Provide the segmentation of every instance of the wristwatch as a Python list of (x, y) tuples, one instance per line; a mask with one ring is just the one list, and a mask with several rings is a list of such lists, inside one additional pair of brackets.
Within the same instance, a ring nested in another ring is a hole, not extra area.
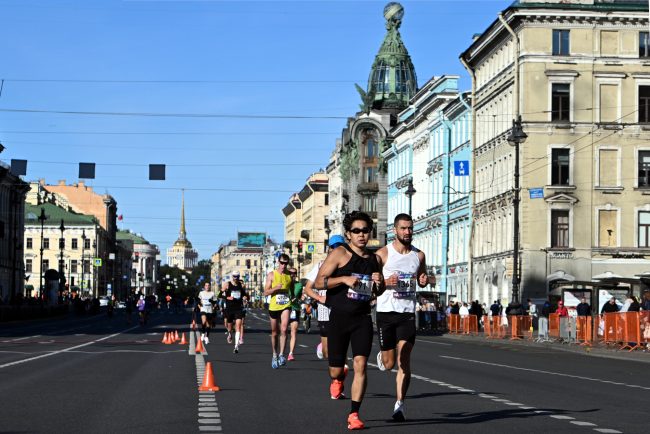
[(328, 279), (330, 278), (326, 277), (324, 279), (324, 287), (323, 289), (327, 291), (328, 289)]

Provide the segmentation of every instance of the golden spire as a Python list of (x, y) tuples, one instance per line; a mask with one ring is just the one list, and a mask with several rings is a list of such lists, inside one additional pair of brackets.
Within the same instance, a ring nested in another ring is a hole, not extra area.
[(184, 189), (182, 189), (182, 199), (181, 220), (181, 225), (180, 229), (179, 240), (186, 240), (185, 216), (184, 211)]

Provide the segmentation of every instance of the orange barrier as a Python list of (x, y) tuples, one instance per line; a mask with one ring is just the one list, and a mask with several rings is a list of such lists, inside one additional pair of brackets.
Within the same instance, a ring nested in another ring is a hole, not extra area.
[(502, 321), (501, 316), (485, 316), (486, 332), (489, 328), (490, 332), (489, 335), (486, 335), (487, 338), (496, 339), (504, 338), (506, 334), (505, 331), (507, 329), (502, 326), (501, 321)]
[(461, 327), (460, 319), (460, 315), (456, 314), (449, 314), (447, 318), (447, 326), (450, 333), (455, 334), (460, 333), (460, 325)]
[(484, 335), (487, 339), (492, 337), (492, 326), (489, 315), (484, 315), (483, 318), (483, 323)]
[(469, 315), (461, 318), (462, 328), (462, 333), (468, 335), (472, 333), (478, 336), (478, 321), (476, 315)]
[(548, 319), (548, 334), (550, 338), (559, 339), (560, 335), (560, 325), (559, 314), (551, 313)]
[(527, 315), (509, 315), (508, 319), (510, 330), (510, 340), (520, 340), (528, 338), (532, 338), (532, 334), (530, 330), (532, 323), (532, 318)]
[(620, 349), (629, 349), (629, 352), (641, 347), (641, 322), (639, 312), (615, 312), (613, 313), (606, 313), (602, 315), (603, 319), (603, 341), (608, 345), (621, 345)]
[(576, 337), (578, 342), (580, 342), (580, 345), (591, 346), (593, 338), (593, 320), (591, 316), (578, 316), (576, 320)]

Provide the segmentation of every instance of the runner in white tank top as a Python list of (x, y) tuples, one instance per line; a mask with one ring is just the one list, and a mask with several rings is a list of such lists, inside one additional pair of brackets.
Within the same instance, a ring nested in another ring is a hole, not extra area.
[(426, 262), (424, 253), (411, 245), (413, 230), (413, 219), (407, 214), (400, 214), (395, 217), (394, 223), (395, 241), (376, 252), (384, 264), (383, 271), (386, 289), (377, 299), (377, 309), (376, 322), (381, 350), (377, 355), (377, 363), (381, 371), (389, 371), (395, 366), (396, 360), (400, 361), (396, 378), (397, 398), (393, 412), (393, 419), (400, 422), (405, 420), (404, 401), (410, 381), (410, 354), (414, 345), (416, 332), (415, 321), (416, 284), (422, 287), (435, 284), (435, 277), (429, 278), (426, 272)]

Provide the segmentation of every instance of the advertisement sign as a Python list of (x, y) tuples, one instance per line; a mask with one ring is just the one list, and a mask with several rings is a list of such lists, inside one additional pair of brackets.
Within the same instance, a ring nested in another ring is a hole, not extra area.
[(264, 246), (266, 242), (266, 233), (252, 232), (238, 232), (237, 247), (240, 248), (259, 248)]

